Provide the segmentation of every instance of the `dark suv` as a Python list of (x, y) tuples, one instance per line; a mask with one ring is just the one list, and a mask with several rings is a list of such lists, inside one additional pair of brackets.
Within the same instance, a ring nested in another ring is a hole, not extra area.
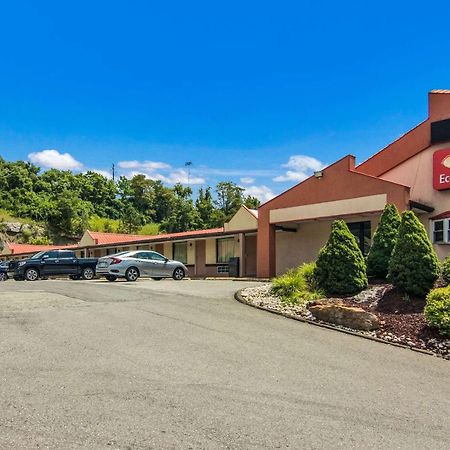
[(10, 263), (8, 273), (16, 280), (21, 280), (34, 281), (40, 278), (46, 278), (50, 276), (57, 276), (66, 275), (73, 279), (81, 279), (90, 280), (94, 278), (97, 259), (77, 258), (74, 251), (68, 250), (52, 250), (40, 252), (27, 259)]
[(1, 262), (0, 263), (0, 281), (6, 281), (8, 278), (8, 273), (7, 273), (9, 269), (9, 261), (3, 261)]

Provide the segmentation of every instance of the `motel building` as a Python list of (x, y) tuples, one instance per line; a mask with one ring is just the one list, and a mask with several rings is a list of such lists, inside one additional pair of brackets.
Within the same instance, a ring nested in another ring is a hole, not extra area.
[(69, 246), (42, 246), (23, 244), (6, 243), (0, 255), (0, 259), (20, 259), (27, 258), (40, 251), (48, 251), (54, 249), (70, 249), (75, 251), (78, 257), (85, 257), (98, 258), (123, 251), (146, 250), (155, 251), (169, 258), (183, 262), (189, 270), (189, 276), (201, 278), (210, 277), (256, 277), (257, 260), (256, 255), (258, 218), (258, 212), (242, 206), (230, 221), (220, 228), (158, 235), (135, 235), (86, 231), (78, 244)]
[(304, 262), (315, 260), (320, 249), (328, 238), (331, 222), (336, 219), (344, 219), (356, 237), (363, 252), (367, 253), (382, 211), (387, 203), (394, 203), (400, 212), (409, 209), (415, 212), (428, 231), (437, 254), (442, 259), (449, 254), (450, 232), (450, 91), (436, 90), (430, 92), (428, 98), (428, 118), (361, 164), (357, 165), (354, 156), (348, 155), (263, 205), (259, 208), (257, 276), (262, 277), (272, 277)]
[[(347, 155), (309, 178), (264, 204), (256, 211), (241, 207), (234, 217), (221, 228), (153, 236), (129, 235), (86, 231), (78, 245), (72, 247), (78, 256), (99, 257), (125, 250), (153, 250), (187, 264), (190, 277), (226, 277), (231, 276), (267, 278), (284, 273), (289, 269), (316, 259), (320, 249), (327, 241), (332, 220), (343, 219), (356, 238), (362, 251), (367, 254), (382, 212), (387, 203), (394, 203), (400, 211), (413, 210), (427, 229), (437, 255), (442, 259), (449, 255), (450, 245), (450, 90), (433, 90), (428, 95), (428, 118), (359, 165), (353, 155)], [(6, 243), (0, 256), (2, 259), (23, 258), (41, 250), (28, 245)]]

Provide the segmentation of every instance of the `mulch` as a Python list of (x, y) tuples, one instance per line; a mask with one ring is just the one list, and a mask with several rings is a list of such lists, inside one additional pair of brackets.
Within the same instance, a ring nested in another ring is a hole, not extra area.
[(396, 288), (390, 286), (384, 295), (378, 302), (358, 303), (349, 298), (342, 299), (343, 302), (349, 306), (361, 307), (365, 310), (373, 313), (380, 319), (381, 325), (379, 329), (375, 332), (378, 337), (383, 338), (389, 333), (399, 339), (399, 342), (404, 343), (433, 351), (436, 351), (436, 345), (447, 340), (434, 329), (428, 326), (424, 315), (425, 299), (421, 298), (406, 296)]

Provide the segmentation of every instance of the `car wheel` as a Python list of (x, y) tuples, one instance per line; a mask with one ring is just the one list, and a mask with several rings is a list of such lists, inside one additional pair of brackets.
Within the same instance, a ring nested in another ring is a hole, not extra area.
[(109, 275), (105, 276), (106, 280), (110, 282), (113, 282), (117, 280), (117, 276), (112, 275)]
[(25, 280), (30, 281), (36, 281), (39, 277), (39, 272), (36, 270), (38, 269), (30, 268), (26, 270), (25, 275)]
[(8, 278), (7, 274), (3, 272), (1, 273), (0, 274), (0, 281), (6, 281)]
[(131, 281), (132, 282), (136, 281), (139, 277), (140, 276), (139, 271), (138, 269), (134, 267), (129, 267), (131, 268), (128, 268), (125, 274), (125, 277), (127, 281)]
[(158, 281), (162, 280), (162, 277), (152, 277), (153, 280)]
[(179, 267), (175, 269), (173, 273), (173, 279), (178, 281), (182, 280), (185, 276), (185, 270), (180, 267)]
[(91, 268), (91, 267), (87, 267), (82, 270), (82, 274), (81, 275), (84, 280), (91, 280), (94, 278), (95, 274), (94, 269)]

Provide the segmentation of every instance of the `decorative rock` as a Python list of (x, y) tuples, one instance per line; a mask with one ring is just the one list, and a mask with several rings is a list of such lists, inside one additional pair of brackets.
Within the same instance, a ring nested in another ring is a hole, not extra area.
[(379, 328), (379, 320), (376, 315), (366, 311), (362, 308), (345, 306), (337, 303), (333, 303), (331, 304), (319, 304), (308, 307), (309, 311), (319, 320), (336, 324), (358, 330), (370, 331)]
[(5, 224), (4, 224), (6, 232), (11, 233), (20, 233), (22, 225), (20, 222), (5, 222)]

